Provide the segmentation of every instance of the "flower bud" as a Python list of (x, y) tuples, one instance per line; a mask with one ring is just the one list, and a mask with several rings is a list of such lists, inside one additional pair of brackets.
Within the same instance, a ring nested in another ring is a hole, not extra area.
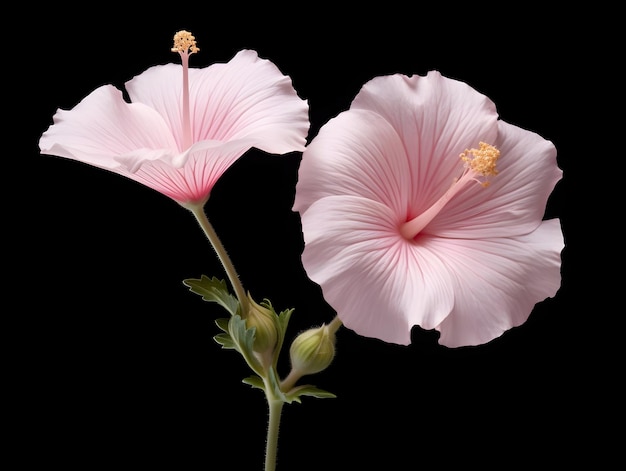
[(325, 324), (320, 327), (310, 329), (303, 332), (296, 337), (290, 348), (290, 354), (292, 370), (302, 376), (317, 373), (327, 368), (333, 360), (335, 355), (335, 333)]
[(278, 341), (278, 320), (276, 314), (270, 309), (255, 302), (248, 292), (249, 305), (247, 315), (245, 318), (247, 328), (256, 328), (253, 350), (262, 356), (271, 356), (273, 353)]

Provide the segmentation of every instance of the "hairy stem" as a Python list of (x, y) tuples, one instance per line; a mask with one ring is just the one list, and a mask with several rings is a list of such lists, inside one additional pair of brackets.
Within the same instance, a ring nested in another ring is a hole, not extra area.
[(248, 300), (245, 291), (232, 262), (209, 220), (202, 206), (197, 205), (187, 207), (192, 212), (205, 234), (216, 253), (228, 277), (238, 299), (243, 312), (247, 311)]
[(266, 443), (265, 464), (264, 471), (275, 471), (276, 467), (279, 429), (284, 402), (282, 400), (274, 398), (272, 393), (266, 389), (266, 393), (269, 409), (268, 425)]

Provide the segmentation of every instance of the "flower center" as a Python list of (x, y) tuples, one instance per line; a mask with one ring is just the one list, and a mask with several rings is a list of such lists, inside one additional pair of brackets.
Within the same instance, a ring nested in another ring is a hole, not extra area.
[(496, 163), (500, 156), (500, 151), (493, 146), (484, 142), (480, 142), (478, 149), (467, 149), (460, 154), (460, 159), (465, 163), (463, 172), (460, 178), (456, 179), (451, 186), (437, 201), (421, 214), (401, 225), (400, 230), (401, 235), (407, 239), (412, 240), (428, 225), (448, 202), (462, 189), (470, 183), (477, 183), (486, 188), (490, 183), (487, 177), (494, 176), (498, 174), (496, 167)]
[(200, 51), (196, 44), (195, 38), (189, 31), (181, 30), (174, 35), (174, 45), (170, 51), (180, 53), (183, 72), (182, 103), (182, 123), (183, 149), (189, 148), (192, 143), (192, 132), (189, 107), (189, 93), (188, 70), (189, 55)]

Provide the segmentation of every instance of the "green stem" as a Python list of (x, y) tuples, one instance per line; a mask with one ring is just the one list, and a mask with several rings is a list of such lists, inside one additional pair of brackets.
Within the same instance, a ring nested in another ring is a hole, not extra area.
[(266, 388), (266, 393), (269, 409), (269, 413), (267, 435), (266, 443), (265, 466), (264, 471), (275, 471), (276, 467), (276, 463), (278, 442), (279, 428), (284, 401), (274, 398), (272, 393)]
[(209, 221), (202, 205), (190, 205), (185, 207), (190, 210), (203, 230), (205, 234), (216, 253), (228, 277), (238, 299), (243, 312), (247, 311), (248, 300), (245, 291), (232, 262), (213, 227)]
[(287, 393), (293, 388), (298, 380), (303, 376), (301, 372), (296, 370), (292, 369), (284, 380), (282, 380), (280, 386), (283, 391)]

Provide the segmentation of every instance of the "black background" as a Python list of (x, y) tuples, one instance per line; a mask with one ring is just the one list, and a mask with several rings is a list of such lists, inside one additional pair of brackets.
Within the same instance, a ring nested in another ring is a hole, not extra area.
[[(561, 219), (565, 240), (562, 287), (555, 297), (537, 305), (526, 324), (481, 347), (453, 349), (439, 346), (435, 333), (414, 329), (412, 346), (402, 347), (359, 336), (344, 328), (338, 332), (337, 357), (329, 369), (308, 381), (339, 396), (335, 399), (306, 398), (283, 409), (277, 469), (424, 469), (533, 463), (600, 462), (607, 453), (596, 446), (607, 427), (600, 422), (617, 420), (609, 400), (617, 373), (600, 352), (600, 336), (587, 322), (600, 309), (591, 306), (588, 242), (584, 227), (586, 152), (579, 139), (585, 124), (579, 109), (581, 72), (592, 68), (593, 60), (584, 30), (562, 34), (560, 17), (541, 9), (459, 12), (453, 20), (447, 12), (374, 11), (284, 10), (187, 6), (184, 13), (163, 5), (134, 15), (104, 4), (90, 11), (38, 10), (38, 21), (24, 24), (28, 38), (14, 37), (18, 57), (6, 74), (17, 120), (8, 128), (27, 132), (8, 150), (26, 184), (8, 179), (5, 194), (16, 217), (16, 241), (6, 246), (17, 302), (10, 305), (11, 318), (20, 321), (9, 335), (17, 342), (8, 359), (19, 376), (10, 382), (20, 399), (10, 406), (20, 419), (12, 426), (22, 463), (58, 465), (64, 469), (262, 469), (266, 422), (264, 395), (240, 382), (249, 373), (238, 354), (223, 350), (211, 339), (218, 331), (213, 321), (224, 314), (218, 306), (204, 302), (182, 285), (182, 279), (225, 274), (192, 215), (164, 196), (122, 177), (65, 159), (39, 155), (37, 143), (57, 108), (69, 109), (100, 84), (111, 83), (118, 86), (153, 65), (179, 61), (170, 50), (173, 33), (184, 28), (194, 33), (201, 51), (190, 59), (193, 68), (230, 60), (238, 50), (249, 47), (276, 64), (310, 105), (310, 140), (327, 120), (346, 109), (363, 84), (374, 76), (394, 73), (421, 74), (433, 69), (465, 82), (493, 99), (503, 120), (534, 131), (555, 143), (564, 177), (549, 200), (545, 215)], [(315, 285), (307, 279), (300, 262), (302, 242), (298, 215), (291, 210), (300, 155), (271, 156), (252, 150), (231, 167), (215, 187), (205, 209), (247, 287), (256, 299), (269, 298), (278, 310), (294, 308), (290, 335), (334, 317)]]

